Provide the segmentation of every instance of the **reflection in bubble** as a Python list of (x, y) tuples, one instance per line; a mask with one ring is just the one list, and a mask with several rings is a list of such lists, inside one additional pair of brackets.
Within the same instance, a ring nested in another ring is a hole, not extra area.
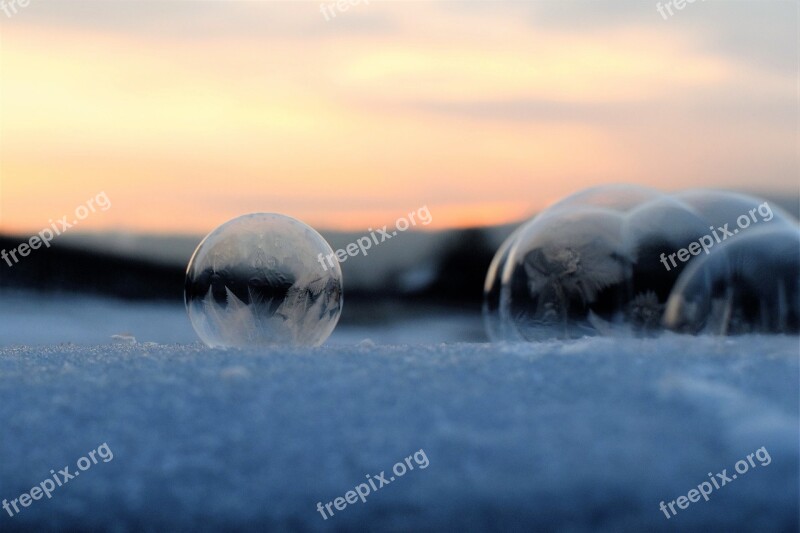
[(196, 249), (187, 269), (185, 289), (185, 302), (192, 325), (203, 342), (212, 347), (236, 347), (278, 345), (316, 346), (322, 343), (331, 334), (341, 314), (342, 298), (341, 271), (338, 262), (324, 268), (318, 260), (319, 254), (326, 256), (333, 252), (325, 241), (314, 229), (294, 219), (280, 214), (258, 213), (239, 217), (224, 224), (209, 234)]
[(798, 230), (783, 226), (762, 226), (722, 243), (709, 254), (693, 262), (681, 275), (669, 299), (664, 319), (665, 325), (673, 330), (689, 333), (735, 334), (755, 332), (762, 333), (798, 333), (800, 328), (800, 237)]

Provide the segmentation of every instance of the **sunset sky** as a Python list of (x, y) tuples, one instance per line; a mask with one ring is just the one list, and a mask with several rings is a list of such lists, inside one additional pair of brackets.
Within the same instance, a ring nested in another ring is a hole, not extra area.
[(104, 191), (113, 207), (81, 221), (81, 229), (169, 233), (203, 233), (241, 213), (273, 210), (294, 216), (318, 228), (357, 230), (392, 220), (428, 204), (435, 228), (512, 222), (588, 185), (627, 181), (668, 190), (697, 186), (798, 194), (798, 3), (790, 1), (697, 1), (665, 20), (650, 0), (630, 2), (363, 1), (326, 21), (318, 2), (110, 1), (32, 1), (12, 16), (0, 15), (0, 232), (35, 232)]

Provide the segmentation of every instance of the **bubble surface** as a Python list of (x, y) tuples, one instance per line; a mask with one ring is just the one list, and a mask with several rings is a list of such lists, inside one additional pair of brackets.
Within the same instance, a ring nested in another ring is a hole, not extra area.
[(558, 202), (544, 211), (543, 215), (553, 214), (563, 210), (570, 210), (578, 208), (592, 207), (605, 209), (625, 213), (645, 203), (662, 198), (664, 194), (657, 190), (649, 187), (629, 184), (607, 184), (593, 187), (577, 192)]
[(280, 345), (299, 346), (317, 346), (324, 342), (336, 326), (342, 310), (342, 277), (338, 261), (329, 262), (321, 260), (333, 252), (322, 236), (306, 224), (287, 216), (273, 213), (255, 213), (241, 216), (221, 225), (204, 238), (193, 254), (187, 269), (184, 294), (186, 307), (192, 324), (200, 339), (210, 347), (243, 347)]
[(706, 221), (688, 205), (671, 197), (664, 197), (647, 202), (630, 211), (624, 218), (623, 235), (623, 246), (630, 265), (629, 292), (632, 302), (625, 315), (634, 329), (654, 330), (661, 329), (661, 318), (669, 295), (680, 274), (688, 263), (675, 257), (674, 264), (668, 255), (675, 253), (708, 232)]
[[(633, 303), (631, 258), (625, 247), (624, 234), (626, 216), (640, 205), (664, 199), (665, 195), (654, 189), (633, 185), (612, 184), (594, 187), (578, 192), (555, 204), (518, 228), (498, 250), (489, 269), (484, 287), (483, 317), (487, 334), (492, 341), (540, 340), (554, 337), (569, 338), (610, 330), (623, 321), (630, 312), (648, 313), (649, 300), (646, 296)], [(660, 316), (647, 321), (660, 324)]]
[(687, 333), (732, 334), (753, 333), (799, 333), (800, 326), (800, 233), (797, 229), (781, 225), (775, 226), (763, 225), (733, 239), (724, 241), (707, 256), (701, 256), (682, 273), (669, 299), (664, 317), (665, 325), (674, 330)]
[(674, 197), (689, 206), (704, 217), (708, 223), (716, 229), (727, 224), (732, 228), (737, 228), (741, 217), (768, 223), (773, 226), (782, 225), (792, 227), (797, 226), (797, 220), (781, 208), (760, 197), (729, 191), (710, 189), (692, 189), (676, 193)]
[(508, 236), (498, 249), (490, 264), (484, 284), (482, 311), (484, 326), (487, 335), (492, 342), (522, 340), (510, 326), (509, 320), (502, 320), (500, 314), (500, 303), (502, 286), (501, 277), (512, 248), (522, 231), (518, 228)]
[(622, 216), (613, 211), (593, 207), (561, 212), (557, 216), (543, 217), (527, 225), (511, 248), (502, 276), (499, 310), (500, 320), (506, 322), (504, 326), (525, 340), (539, 340), (553, 337), (572, 338), (592, 333), (595, 328), (593, 322), (612, 321), (626, 300), (627, 281), (629, 269), (622, 245)]

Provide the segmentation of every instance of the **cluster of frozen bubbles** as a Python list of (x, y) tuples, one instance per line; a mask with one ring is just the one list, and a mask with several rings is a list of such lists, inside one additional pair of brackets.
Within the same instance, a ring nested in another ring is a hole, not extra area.
[(483, 317), (488, 336), (494, 341), (529, 341), (611, 334), (646, 334), (667, 330), (696, 334), (797, 333), (800, 328), (800, 235), (797, 219), (762, 198), (719, 190), (691, 190), (669, 195), (642, 186), (612, 185), (588, 189), (560, 201), (517, 228), (497, 251), (487, 274), (484, 290)]
[[(642, 186), (610, 185), (581, 191), (552, 206), (518, 228), (497, 251), (485, 280), (483, 313), (486, 330), (491, 341), (529, 341), (622, 333), (645, 334), (666, 330), (688, 333), (797, 333), (800, 328), (800, 231), (795, 218), (760, 198), (726, 191), (692, 190), (669, 195)], [(325, 341), (335, 328), (342, 311), (342, 276), (338, 261), (327, 267), (318, 260), (334, 254), (327, 242), (312, 227), (290, 217), (272, 213), (257, 213), (238, 217), (213, 230), (198, 246), (186, 271), (185, 302), (192, 325), (203, 342), (211, 347), (238, 347), (275, 345), (316, 346)]]

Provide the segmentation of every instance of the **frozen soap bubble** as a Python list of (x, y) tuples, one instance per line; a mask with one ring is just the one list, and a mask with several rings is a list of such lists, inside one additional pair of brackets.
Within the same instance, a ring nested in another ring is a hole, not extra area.
[(594, 321), (611, 321), (627, 300), (628, 263), (622, 245), (622, 215), (606, 209), (584, 208), (576, 210), (567, 210), (556, 215), (538, 218), (526, 225), (510, 248), (501, 278), (499, 317), (508, 340), (539, 340), (556, 337), (571, 338), (594, 333)]
[[(632, 266), (625, 245), (623, 232), (627, 215), (641, 205), (664, 199), (665, 195), (654, 189), (635, 185), (612, 184), (594, 187), (578, 192), (555, 204), (518, 228), (499, 248), (488, 271), (484, 287), (483, 315), (486, 332), (492, 341), (512, 341), (581, 336), (607, 330), (625, 319), (626, 314), (636, 313), (650, 301), (645, 298), (632, 302)], [(658, 323), (661, 315), (648, 321)]]
[(287, 216), (271, 213), (255, 213), (238, 217), (216, 228), (197, 247), (188, 265), (185, 284), (185, 302), (192, 325), (203, 342), (211, 347), (245, 347), (278, 345), (319, 346), (331, 334), (337, 323), (342, 310), (342, 277), (338, 261), (322, 263), (318, 258), (334, 253), (323, 237), (306, 224)]
[[(497, 251), (491, 263), (485, 280), (482, 311), (485, 330), (491, 341), (519, 341), (527, 338), (518, 331), (516, 321), (531, 325), (538, 321), (530, 312), (520, 309), (521, 302), (528, 301), (527, 297), (517, 295), (514, 300), (514, 311), (509, 310), (507, 305), (511, 291), (509, 285), (503, 286), (502, 279), (510, 253), (521, 236), (535, 234), (546, 227), (546, 231), (559, 231), (560, 224), (544, 225), (544, 221), (551, 217), (563, 216), (567, 213), (596, 208), (601, 210), (601, 217), (610, 214), (623, 214), (644, 203), (661, 198), (665, 195), (654, 189), (637, 185), (612, 184), (592, 187), (574, 194), (556, 203), (516, 229), (504, 242)], [(531, 327), (522, 326), (528, 335), (545, 336), (548, 329), (544, 324), (552, 324), (548, 319), (544, 319), (539, 325)], [(507, 275), (518, 280), (521, 274), (510, 267)], [(526, 254), (518, 250), (514, 254), (518, 258)], [(542, 335), (534, 335), (535, 330)], [(529, 242), (525, 246), (534, 244)], [(511, 313), (518, 313), (512, 317)]]
[(798, 333), (800, 326), (800, 235), (797, 227), (765, 225), (751, 229), (712, 248), (710, 254), (696, 259), (683, 272), (677, 282), (668, 301), (664, 319), (665, 325), (673, 330), (689, 333), (738, 334), (754, 332), (763, 333)]

